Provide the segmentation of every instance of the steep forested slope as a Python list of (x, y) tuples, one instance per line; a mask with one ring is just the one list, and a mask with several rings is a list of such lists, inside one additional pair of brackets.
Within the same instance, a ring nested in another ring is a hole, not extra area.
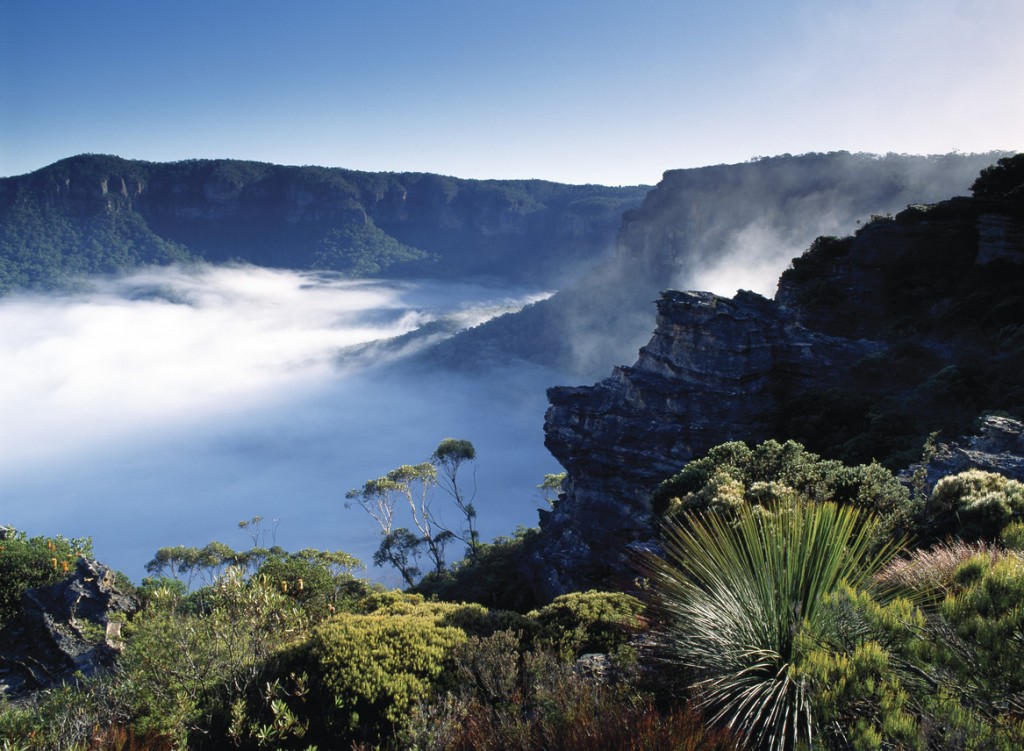
[(318, 167), (293, 167), (229, 160), (199, 160), (162, 164), (126, 160), (111, 156), (87, 155), (66, 159), (27, 175), (0, 179), (0, 292), (16, 287), (53, 288), (79, 273), (121, 271), (145, 263), (164, 263), (194, 259), (218, 262), (237, 260), (271, 267), (335, 270), (353, 277), (389, 275), (445, 277), (495, 276), (504, 280), (556, 285), (608, 251), (624, 211), (639, 204), (646, 187), (571, 186), (541, 181), (479, 181), (416, 173), (368, 173)]

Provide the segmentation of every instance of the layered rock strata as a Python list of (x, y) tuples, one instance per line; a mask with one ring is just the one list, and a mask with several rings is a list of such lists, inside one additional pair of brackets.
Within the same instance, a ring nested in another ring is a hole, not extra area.
[[(542, 598), (631, 576), (629, 548), (653, 537), (649, 495), (660, 482), (715, 445), (732, 440), (797, 439), (819, 452), (814, 440), (842, 455), (898, 457), (932, 429), (961, 436), (966, 421), (989, 409), (1024, 414), (1024, 393), (1017, 376), (1024, 364), (1024, 186), (993, 192), (976, 182), (974, 198), (957, 198), (931, 206), (914, 205), (892, 218), (878, 217), (849, 238), (822, 237), (782, 275), (774, 301), (743, 292), (731, 299), (700, 292), (664, 292), (658, 304), (657, 330), (632, 367), (621, 367), (595, 386), (550, 389), (545, 428), (547, 447), (568, 472), (563, 492), (551, 512), (542, 512), (540, 540), (530, 564)], [(661, 186), (663, 211), (648, 218), (663, 236), (671, 217), (688, 217)], [(1015, 157), (1001, 171), (1013, 179), (1024, 170), (1024, 157)], [(985, 452), (955, 450), (957, 468)], [(833, 413), (843, 429), (829, 434)], [(1016, 466), (1014, 460), (1003, 455), (998, 466)], [(646, 236), (643, 227), (631, 226), (631, 235)], [(982, 436), (999, 432), (990, 423)]]

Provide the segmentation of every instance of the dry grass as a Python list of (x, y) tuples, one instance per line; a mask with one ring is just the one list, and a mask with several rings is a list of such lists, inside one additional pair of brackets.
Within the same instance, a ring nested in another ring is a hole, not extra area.
[(986, 556), (994, 563), (1010, 556), (1021, 557), (1016, 553), (982, 541), (969, 543), (959, 540), (951, 540), (926, 550), (917, 550), (908, 556), (892, 559), (875, 577), (875, 583), (885, 588), (913, 596), (926, 597), (944, 596), (948, 591), (956, 569), (964, 562), (977, 556)]

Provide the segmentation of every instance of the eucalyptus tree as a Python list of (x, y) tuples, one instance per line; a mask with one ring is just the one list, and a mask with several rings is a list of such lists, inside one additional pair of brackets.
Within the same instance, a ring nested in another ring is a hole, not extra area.
[[(381, 546), (374, 556), (374, 562), (381, 566), (383, 561), (392, 563), (398, 567), (408, 582), (406, 574), (411, 568), (404, 563), (400, 566), (396, 561), (405, 561), (414, 556), (415, 547), (423, 546), (437, 574), (445, 570), (444, 550), (454, 535), (439, 525), (433, 507), (433, 489), (438, 483), (437, 469), (429, 461), (415, 465), (401, 465), (381, 477), (366, 481), (362, 488), (350, 490), (346, 495), (348, 508), (356, 504), (369, 514), (380, 526), (382, 538)], [(411, 530), (394, 527), (396, 506), (403, 501), (409, 510), (413, 525), (419, 533), (418, 542), (413, 546), (410, 539)]]
[(429, 459), (436, 469), (438, 485), (450, 495), (464, 520), (464, 525), (462, 531), (447, 530), (467, 545), (471, 556), (475, 559), (480, 545), (479, 533), (476, 526), (477, 512), (473, 502), (476, 496), (476, 482), (474, 470), (471, 490), (466, 489), (460, 484), (459, 473), (465, 464), (476, 460), (476, 449), (470, 441), (462, 439), (448, 438), (442, 440)]

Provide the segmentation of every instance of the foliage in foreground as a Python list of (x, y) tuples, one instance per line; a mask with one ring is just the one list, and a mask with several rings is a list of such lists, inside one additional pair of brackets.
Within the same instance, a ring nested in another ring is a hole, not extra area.
[(750, 505), (763, 506), (801, 502), (831, 502), (856, 507), (877, 517), (877, 531), (880, 539), (908, 533), (916, 510), (908, 491), (890, 471), (878, 464), (849, 466), (835, 460), (825, 460), (794, 441), (781, 442), (769, 440), (753, 447), (738, 441), (723, 444), (713, 448), (702, 458), (689, 462), (680, 472), (663, 482), (654, 494), (653, 505), (656, 512), (671, 515), (679, 513), (711, 511), (728, 514)]
[(40, 537), (28, 538), (24, 532), (11, 530), (4, 539), (0, 539), (0, 628), (20, 612), (20, 601), (22, 593), (27, 589), (57, 583), (64, 579), (73, 568), (79, 556), (92, 556), (92, 544), (90, 538)]
[(713, 721), (733, 728), (755, 746), (768, 749), (792, 748), (801, 743), (812, 743), (819, 731), (814, 720), (808, 688), (798, 670), (801, 640), (809, 633), (820, 639), (840, 624), (827, 620), (826, 599), (844, 586), (866, 584), (892, 551), (871, 552), (876, 524), (852, 507), (807, 503), (773, 509), (740, 505), (730, 521), (720, 514), (693, 516), (666, 524), (663, 539), (666, 557), (646, 557), (644, 564), (663, 620), (662, 635), (668, 658), (689, 670), (691, 687), (701, 707), (710, 713)]
[(453, 688), (434, 702), (417, 707), (399, 738), (400, 747), (434, 751), (501, 751), (505, 749), (544, 749), (555, 751), (728, 751), (739, 747), (728, 732), (709, 730), (696, 712), (680, 706), (658, 707), (651, 695), (630, 681), (603, 683), (584, 674), (576, 666), (547, 651), (524, 651), (515, 633), (503, 630), (488, 637), (471, 637), (457, 648), (454, 655)]

